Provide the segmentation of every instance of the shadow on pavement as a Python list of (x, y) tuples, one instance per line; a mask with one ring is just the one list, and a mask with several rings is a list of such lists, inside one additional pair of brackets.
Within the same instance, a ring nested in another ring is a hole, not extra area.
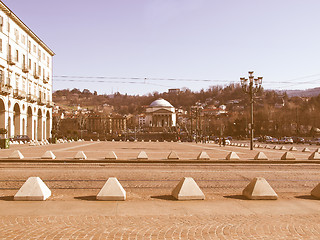
[(319, 202), (319, 199), (311, 195), (302, 195), (300, 196), (295, 196), (295, 198), (303, 199), (310, 200), (318, 200)]
[(163, 200), (178, 201), (171, 195), (160, 195), (156, 196), (151, 196), (151, 198)]
[(14, 196), (2, 196), (1, 198), (0, 196), (0, 200), (7, 201), (14, 201)]
[(74, 199), (88, 201), (97, 201), (96, 196), (81, 196), (77, 197), (74, 197)]
[(236, 199), (245, 200), (249, 200), (247, 198), (242, 195), (230, 195), (226, 196), (222, 196), (225, 198)]

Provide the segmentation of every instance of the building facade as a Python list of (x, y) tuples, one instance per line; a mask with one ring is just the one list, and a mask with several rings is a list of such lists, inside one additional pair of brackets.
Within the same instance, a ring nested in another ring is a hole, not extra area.
[(145, 121), (147, 126), (156, 129), (160, 130), (164, 128), (168, 128), (175, 127), (176, 125), (176, 117), (175, 108), (167, 101), (161, 98), (159, 98), (151, 103), (146, 109), (146, 117)]
[(51, 137), (52, 121), (52, 59), (54, 52), (38, 37), (4, 4), (0, 0), (0, 128), (6, 129), (8, 133), (6, 137), (12, 137), (18, 135), (28, 135), (30, 139), (39, 140), (47, 139)]

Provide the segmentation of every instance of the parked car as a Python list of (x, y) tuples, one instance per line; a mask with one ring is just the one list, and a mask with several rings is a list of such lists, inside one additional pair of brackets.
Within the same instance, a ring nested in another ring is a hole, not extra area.
[(292, 137), (293, 141), (293, 142), (298, 144), (301, 143), (305, 143), (305, 139), (301, 137)]
[(281, 138), (278, 142), (278, 143), (285, 144), (293, 144), (293, 139), (290, 137), (285, 137)]
[(320, 145), (320, 138), (315, 138), (311, 140), (310, 145), (312, 144), (319, 145)]
[(19, 141), (20, 142), (21, 141), (26, 142), (30, 142), (30, 138), (26, 135), (18, 135), (16, 136), (11, 140), (15, 141)]
[(278, 139), (270, 136), (267, 136), (265, 142), (269, 144), (272, 143), (278, 143)]

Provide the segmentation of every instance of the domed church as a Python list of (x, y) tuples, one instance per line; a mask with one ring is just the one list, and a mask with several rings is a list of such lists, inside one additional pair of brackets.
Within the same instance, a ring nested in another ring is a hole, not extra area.
[(175, 127), (176, 125), (176, 117), (175, 108), (167, 101), (161, 98), (159, 98), (151, 103), (146, 109), (146, 125), (153, 128), (158, 129), (168, 127)]

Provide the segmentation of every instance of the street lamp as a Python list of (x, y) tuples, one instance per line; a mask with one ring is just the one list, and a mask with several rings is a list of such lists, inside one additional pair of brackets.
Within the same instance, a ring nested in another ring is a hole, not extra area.
[(250, 114), (251, 122), (249, 127), (250, 133), (250, 150), (253, 150), (253, 145), (254, 127), (254, 120), (253, 122), (254, 117), (253, 110), (254, 102), (253, 98), (255, 94), (259, 92), (261, 90), (262, 80), (264, 78), (260, 77), (254, 78), (253, 73), (253, 71), (249, 71), (249, 78), (247, 78), (241, 77), (240, 80), (242, 88), (243, 91), (247, 94), (249, 94), (250, 100), (251, 109)]

